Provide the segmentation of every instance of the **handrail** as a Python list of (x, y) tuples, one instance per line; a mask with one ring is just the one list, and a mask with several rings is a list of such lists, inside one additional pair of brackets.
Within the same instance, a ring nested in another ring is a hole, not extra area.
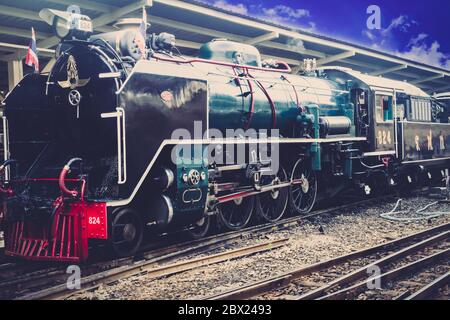
[(125, 116), (125, 111), (123, 108), (117, 107), (115, 112), (105, 113), (101, 114), (101, 118), (105, 119), (108, 118), (116, 118), (117, 122), (117, 149), (118, 155), (117, 159), (118, 165), (118, 184), (122, 184), (126, 183), (127, 177), (126, 144)]
[[(0, 173), (4, 171), (5, 171), (5, 178), (6, 176), (6, 171), (9, 167), (9, 166), (15, 162), (15, 160), (10, 159), (5, 161), (0, 165)], [(0, 185), (0, 193), (11, 195), (13, 194), (13, 190), (10, 188), (4, 188), (4, 185)], [(9, 181), (7, 180), (6, 180), (4, 181)]]
[[(118, 125), (118, 153), (119, 151), (118, 158), (120, 153), (123, 163), (123, 167), (122, 169), (119, 165), (119, 177), (118, 182), (119, 184), (123, 184), (126, 182), (127, 178), (127, 173), (126, 150), (126, 141), (125, 118), (125, 111), (124, 109), (119, 107), (120, 108), (116, 108), (118, 113), (117, 121)], [(120, 117), (122, 121), (120, 127)], [(123, 174), (122, 176), (122, 171), (123, 170)]]
[[(6, 117), (7, 116), (2, 116), (3, 132), (3, 144), (4, 162), (8, 161), (9, 157), (9, 132), (8, 121)], [(10, 179), (10, 168), (6, 166), (5, 171), (5, 181), (11, 180)]]
[(246, 65), (242, 65), (212, 60), (203, 59), (199, 58), (185, 59), (184, 60), (165, 57), (159, 55), (153, 57), (156, 59), (162, 61), (184, 64), (201, 63), (217, 65), (249, 70), (255, 70), (268, 72), (291, 73), (292, 69), (290, 67), (286, 62), (280, 61), (276, 61), (276, 63), (282, 65), (285, 69), (266, 68)]

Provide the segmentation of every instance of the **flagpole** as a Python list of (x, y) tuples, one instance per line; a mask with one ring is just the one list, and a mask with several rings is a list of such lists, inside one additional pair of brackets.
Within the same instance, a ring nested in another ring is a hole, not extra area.
[(147, 15), (146, 8), (144, 5), (142, 8), (142, 21), (140, 25), (137, 38), (138, 42), (138, 45), (142, 52), (141, 59), (146, 59), (147, 57), (146, 37), (147, 21)]

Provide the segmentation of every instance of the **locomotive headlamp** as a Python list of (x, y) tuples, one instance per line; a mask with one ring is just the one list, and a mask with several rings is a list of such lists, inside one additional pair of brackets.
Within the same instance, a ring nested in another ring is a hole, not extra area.
[(87, 40), (93, 32), (93, 27), (91, 19), (88, 16), (79, 14), (80, 13), (74, 13), (50, 9), (44, 9), (40, 11), (39, 16), (46, 22), (53, 27), (56, 34), (60, 39), (70, 39)]

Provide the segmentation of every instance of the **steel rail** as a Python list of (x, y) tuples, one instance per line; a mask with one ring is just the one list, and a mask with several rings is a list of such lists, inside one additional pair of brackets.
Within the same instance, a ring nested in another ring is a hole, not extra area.
[[(386, 199), (386, 197), (378, 197), (358, 201), (334, 207), (322, 209), (306, 215), (301, 215), (283, 219), (279, 221), (252, 226), (239, 230), (226, 232), (218, 235), (214, 235), (204, 238), (175, 244), (165, 248), (164, 251), (169, 251), (173, 250), (173, 253), (166, 254), (162, 257), (166, 259), (180, 255), (180, 253), (184, 254), (197, 252), (202, 249), (208, 249), (212, 246), (219, 245), (224, 242), (239, 238), (244, 238), (258, 232), (282, 230), (296, 224), (299, 221), (334, 212), (362, 205), (366, 205), (381, 199)], [(145, 259), (155, 257), (155, 253), (152, 252), (144, 254)], [(184, 247), (185, 249), (180, 250), (180, 246)]]
[[(450, 231), (445, 231), (443, 232), (419, 242), (420, 243), (415, 243), (405, 248), (395, 252), (362, 267), (352, 272), (330, 282), (321, 287), (300, 296), (297, 300), (303, 300), (318, 299), (322, 297), (328, 296), (327, 291), (336, 287), (341, 287), (347, 285), (352, 282), (362, 278), (367, 274), (367, 270), (372, 267), (376, 267), (381, 268), (393, 262), (404, 258), (422, 249), (446, 239), (450, 236)], [(364, 285), (366, 285), (368, 281), (363, 281)]]
[[(358, 201), (339, 206), (319, 210), (310, 214), (288, 218), (272, 223), (268, 223), (249, 227), (241, 230), (233, 231), (200, 239), (175, 243), (166, 247), (156, 249), (145, 252), (149, 247), (144, 248), (139, 254), (142, 259), (150, 262), (157, 263), (169, 262), (175, 259), (178, 259), (184, 255), (207, 252), (220, 247), (225, 243), (235, 239), (248, 237), (261, 232), (270, 232), (285, 229), (297, 225), (298, 221), (360, 205), (370, 204), (380, 198), (371, 198)], [(37, 270), (33, 270), (27, 274), (23, 274), (17, 279), (6, 280), (0, 282), (0, 288), (2, 292), (13, 292), (20, 291), (13, 288), (20, 288), (21, 291), (25, 287), (30, 289), (33, 288), (47, 286), (52, 282), (52, 287), (55, 283), (62, 282), (57, 278), (66, 277), (65, 268), (50, 268), (48, 276)], [(120, 267), (126, 264), (133, 263), (133, 257), (116, 259), (111, 261), (99, 262), (89, 265), (89, 274), (94, 274), (91, 270), (96, 268), (101, 269), (105, 266), (110, 269)], [(7, 265), (4, 269), (9, 269)]]
[(355, 284), (351, 286), (329, 294), (319, 298), (318, 300), (335, 300), (352, 299), (358, 294), (362, 292), (367, 289), (367, 285), (369, 281), (380, 281), (380, 283), (384, 283), (388, 281), (391, 281), (407, 274), (414, 272), (414, 271), (425, 267), (436, 261), (440, 261), (444, 259), (449, 257), (450, 253), (450, 249), (447, 248), (436, 253), (432, 254), (413, 262), (404, 265), (392, 270), (386, 272), (380, 275), (368, 279)]
[[(213, 235), (204, 238), (175, 244), (165, 248), (165, 251), (174, 250), (174, 256), (181, 252), (184, 253), (193, 252), (200, 249), (209, 247), (220, 243), (238, 238), (244, 238), (258, 232), (269, 231), (282, 230), (296, 224), (297, 222), (318, 216), (362, 205), (366, 205), (381, 199), (386, 200), (386, 197), (377, 197), (375, 198), (366, 199), (333, 207), (318, 210), (312, 213), (305, 215), (300, 215), (283, 219), (279, 221), (266, 223), (249, 227), (239, 230), (231, 231), (217, 235)], [(146, 254), (143, 256), (147, 258), (154, 255), (150, 252), (150, 254)], [(187, 248), (181, 251), (180, 246)], [(171, 257), (167, 254), (167, 258)]]
[[(384, 243), (334, 258), (306, 266), (301, 267), (279, 275), (259, 281), (255, 282), (214, 295), (210, 296), (204, 299), (211, 300), (236, 300), (249, 299), (278, 288), (284, 287), (293, 281), (301, 277), (350, 261), (358, 259), (383, 251), (387, 251), (397, 246), (407, 244), (414, 240), (426, 237), (439, 233), (438, 236), (433, 237), (436, 241), (444, 237), (442, 232), (448, 235), (450, 227), (450, 223), (446, 223), (436, 227), (414, 233), (410, 235)], [(322, 288), (312, 295), (314, 297), (320, 296), (321, 291), (326, 288)], [(425, 245), (422, 240), (420, 245)], [(366, 272), (367, 265), (363, 270)]]
[(76, 294), (95, 289), (101, 284), (106, 284), (135, 275), (145, 273), (146, 279), (151, 279), (171, 275), (201, 267), (243, 257), (276, 249), (281, 247), (287, 243), (289, 239), (281, 239), (262, 243), (255, 245), (193, 259), (179, 262), (163, 266), (159, 266), (155, 263), (143, 262), (130, 266), (126, 266), (92, 275), (82, 279), (80, 284), (86, 288), (75, 291), (68, 289), (66, 284), (46, 289), (18, 298), (20, 300), (34, 300), (38, 299), (42, 300), (57, 299), (63, 299)]
[(449, 271), (435, 280), (414, 293), (404, 298), (404, 300), (420, 300), (424, 299), (428, 297), (437, 291), (450, 283), (450, 271)]

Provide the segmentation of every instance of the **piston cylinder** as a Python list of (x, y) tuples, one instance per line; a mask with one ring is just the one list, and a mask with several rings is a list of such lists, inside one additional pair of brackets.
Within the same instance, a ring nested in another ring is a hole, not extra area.
[(349, 133), (352, 125), (351, 121), (348, 117), (342, 116), (327, 116), (319, 118), (320, 129), (320, 133), (323, 138), (329, 135), (341, 135)]

